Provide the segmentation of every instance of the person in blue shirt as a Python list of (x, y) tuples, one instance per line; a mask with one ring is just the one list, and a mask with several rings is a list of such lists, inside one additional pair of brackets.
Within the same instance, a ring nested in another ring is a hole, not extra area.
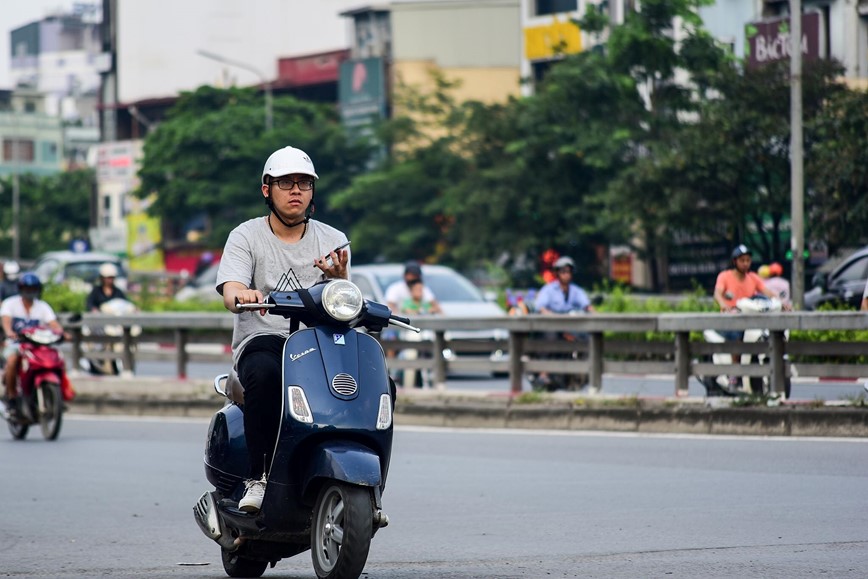
[(556, 276), (555, 280), (544, 285), (537, 295), (535, 303), (535, 312), (547, 314), (567, 314), (573, 312), (591, 312), (595, 311), (587, 294), (582, 288), (572, 282), (575, 266), (574, 262), (570, 257), (564, 256), (554, 262), (552, 269)]

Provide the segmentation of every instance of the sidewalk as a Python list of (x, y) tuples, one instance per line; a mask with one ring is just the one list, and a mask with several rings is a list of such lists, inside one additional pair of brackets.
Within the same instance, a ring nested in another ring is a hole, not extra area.
[[(868, 437), (868, 407), (849, 405), (816, 406), (812, 404), (784, 405), (773, 407), (730, 407), (728, 399), (707, 399), (698, 397), (653, 399), (562, 392), (516, 399), (503, 392), (455, 390), (399, 390), (395, 412), (395, 424), (449, 427), (584, 430), (631, 432), (774, 436)], [(209, 417), (223, 405), (224, 399), (213, 390), (213, 381), (192, 379), (183, 380), (152, 377), (96, 377), (79, 375), (72, 380), (78, 394), (69, 411), (74, 414)]]

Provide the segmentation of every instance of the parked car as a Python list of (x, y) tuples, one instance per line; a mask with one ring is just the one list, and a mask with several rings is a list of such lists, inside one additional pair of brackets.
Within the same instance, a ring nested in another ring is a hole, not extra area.
[(821, 270), (815, 274), (812, 282), (813, 288), (804, 294), (805, 310), (815, 310), (824, 304), (830, 303), (847, 306), (856, 309), (860, 308), (863, 293), (868, 281), (868, 245), (845, 258), (829, 272)]
[[(485, 298), (480, 290), (468, 279), (447, 266), (422, 264), (422, 280), (432, 291), (446, 316), (479, 317), (505, 317), (506, 313), (498, 304)], [(351, 267), (351, 279), (361, 290), (364, 297), (385, 304), (385, 290), (394, 282), (403, 279), (404, 264), (389, 263), (387, 264), (361, 265)], [(446, 340), (495, 340), (508, 338), (508, 332), (504, 329), (460, 331), (446, 333)], [(495, 352), (493, 359), (501, 359), (505, 354)]]
[(215, 290), (217, 276), (219, 265), (219, 261), (211, 265), (197, 276), (189, 280), (186, 285), (175, 294), (174, 299), (178, 301), (192, 301), (209, 302), (222, 301), (222, 296)]
[(76, 280), (84, 284), (84, 289), (89, 291), (93, 284), (98, 282), (99, 274), (99, 267), (106, 262), (114, 264), (118, 268), (119, 274), (114, 283), (122, 290), (127, 290), (127, 273), (120, 258), (114, 254), (92, 252), (52, 251), (40, 255), (34, 264), (32, 269), (39, 277), (43, 283), (53, 283), (58, 284)]

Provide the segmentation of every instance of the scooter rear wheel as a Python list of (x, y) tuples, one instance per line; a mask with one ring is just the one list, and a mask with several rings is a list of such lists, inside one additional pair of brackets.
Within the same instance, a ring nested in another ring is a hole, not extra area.
[(254, 560), (239, 556), (235, 552), (231, 552), (224, 549), (221, 552), (221, 556), (224, 570), (229, 577), (240, 577), (253, 578), (262, 576), (266, 569), (269, 563), (265, 561)]
[(342, 483), (333, 483), (323, 487), (315, 503), (313, 521), (311, 532), (311, 552), (314, 569), (319, 579), (355, 579), (360, 576), (365, 566), (373, 533), (373, 510), (370, 491), (366, 488)]
[(39, 409), (39, 421), (43, 436), (47, 440), (55, 440), (58, 436), (61, 428), (63, 409), (63, 403), (60, 385), (54, 382), (46, 382), (41, 385), (43, 403), (43, 407)]

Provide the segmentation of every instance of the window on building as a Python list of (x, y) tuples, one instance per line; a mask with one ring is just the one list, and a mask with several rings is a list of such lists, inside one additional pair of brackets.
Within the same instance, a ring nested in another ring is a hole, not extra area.
[(26, 139), (3, 139), (3, 159), (7, 161), (16, 161), (33, 163), (35, 159), (34, 141)]
[(567, 12), (572, 12), (578, 9), (577, 0), (536, 0), (536, 16)]

